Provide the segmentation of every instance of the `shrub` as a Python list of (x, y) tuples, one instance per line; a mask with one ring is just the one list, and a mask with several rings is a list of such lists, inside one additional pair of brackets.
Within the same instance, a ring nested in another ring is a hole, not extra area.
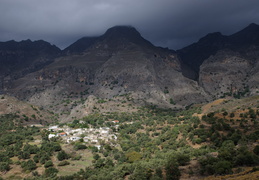
[(80, 155), (76, 155), (76, 156), (71, 159), (73, 160), (79, 160), (83, 157)]
[(50, 160), (46, 162), (44, 166), (46, 168), (54, 166), (53, 165), (52, 161)]
[(214, 165), (215, 173), (216, 174), (220, 175), (232, 173), (232, 166), (231, 162), (223, 160), (224, 161), (220, 161), (218, 162)]
[(131, 152), (130, 152), (126, 154), (126, 156), (128, 160), (128, 161), (132, 163), (133, 162), (141, 159), (142, 157), (143, 156), (139, 153), (135, 151)]
[(22, 169), (26, 171), (27, 170), (31, 171), (36, 169), (37, 168), (36, 163), (33, 162), (35, 161), (29, 160), (27, 161), (25, 161), (21, 163), (21, 167), (24, 168)]
[(178, 154), (176, 157), (177, 161), (179, 164), (179, 165), (183, 166), (187, 164), (190, 160), (190, 157), (188, 155), (184, 154)]
[(82, 144), (76, 144), (74, 147), (75, 150), (78, 150), (87, 149), (87, 146)]
[(0, 162), (0, 170), (1, 172), (8, 171), (10, 170), (10, 166), (9, 163), (5, 162)]
[(50, 167), (49, 169), (48, 167), (45, 171), (45, 175), (48, 177), (53, 176), (57, 176), (55, 175), (59, 172), (58, 171), (56, 168)]
[(71, 164), (67, 161), (62, 161), (57, 165), (60, 166), (65, 166)]
[(170, 104), (176, 105), (174, 104), (176, 104), (172, 98), (170, 98)]
[(180, 177), (181, 176), (180, 171), (178, 167), (178, 164), (173, 160), (172, 159), (168, 160), (168, 161), (165, 168), (166, 174), (166, 180), (178, 180)]
[(258, 156), (257, 156), (250, 152), (246, 151), (246, 152), (239, 153), (236, 158), (235, 164), (238, 166), (239, 165), (249, 165), (247, 166), (253, 165), (257, 165), (259, 164), (259, 160)]
[(59, 152), (57, 156), (58, 160), (61, 161), (69, 158), (68, 154), (64, 151), (63, 150)]

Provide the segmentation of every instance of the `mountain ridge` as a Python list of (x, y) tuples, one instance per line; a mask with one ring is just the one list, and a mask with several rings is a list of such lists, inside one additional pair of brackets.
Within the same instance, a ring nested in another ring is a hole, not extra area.
[(214, 55), (218, 50), (223, 49), (229, 49), (238, 51), (242, 51), (242, 48), (248, 48), (247, 46), (251, 45), (251, 44), (255, 45), (259, 45), (259, 25), (252, 23), (243, 29), (231, 35), (227, 36), (223, 35), (219, 32), (214, 33), (210, 33), (203, 37), (197, 42), (183, 48), (179, 50), (177, 50), (177, 52), (181, 58), (182, 61), (190, 67), (192, 67), (193, 71), (196, 73), (196, 77), (188, 77), (195, 80), (199, 79), (198, 78), (199, 68), (202, 63), (203, 63), (205, 59), (209, 58), (209, 56)]
[[(155, 46), (147, 40), (143, 38), (135, 28), (127, 26), (116, 26), (109, 29), (102, 35), (97, 37), (85, 37), (78, 40), (66, 48), (62, 51), (57, 49), (54, 52), (52, 57), (45, 51), (41, 56), (39, 51), (31, 61), (40, 62), (40, 66), (25, 69), (22, 73), (14, 71), (15, 76), (1, 76), (1, 91), (15, 96), (30, 103), (46, 108), (52, 106), (55, 101), (57, 106), (52, 110), (59, 112), (65, 111), (69, 112), (72, 111), (68, 107), (61, 105), (62, 100), (70, 94), (81, 94), (81, 99), (86, 99), (90, 95), (107, 100), (125, 94), (130, 94), (134, 104), (143, 105), (156, 105), (160, 107), (176, 109), (185, 107), (194, 103), (200, 103), (207, 102), (215, 98), (227, 95), (232, 96), (241, 96), (248, 86), (250, 91), (245, 93), (246, 96), (253, 95), (258, 91), (257, 82), (259, 64), (258, 61), (258, 55), (259, 49), (256, 44), (245, 45), (243, 49), (238, 46), (233, 46), (231, 39), (237, 39), (244, 36), (251, 29), (257, 33), (257, 25), (249, 25), (252, 26), (241, 31), (241, 35), (237, 33), (232, 36), (225, 36), (218, 32), (209, 34), (202, 38), (197, 42), (181, 50), (175, 51)], [(76, 101), (80, 99), (78, 95), (74, 95), (72, 101)], [(41, 57), (46, 57), (43, 61), (38, 61)], [(28, 40), (29, 44), (34, 43)], [(49, 43), (48, 47), (52, 47)]]

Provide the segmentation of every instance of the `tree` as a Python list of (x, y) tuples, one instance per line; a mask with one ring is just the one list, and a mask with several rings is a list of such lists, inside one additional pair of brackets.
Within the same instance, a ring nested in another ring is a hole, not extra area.
[(69, 158), (68, 154), (64, 151), (63, 150), (59, 152), (57, 156), (58, 160), (61, 161)]
[(259, 163), (259, 157), (252, 153), (248, 151), (243, 151), (245, 152), (239, 152), (237, 156), (236, 155), (236, 159), (235, 164), (238, 165), (258, 165)]
[(46, 162), (44, 166), (46, 168), (54, 166), (53, 165), (52, 161), (50, 160)]
[(232, 172), (232, 166), (231, 162), (224, 160), (222, 161), (217, 162), (214, 166), (215, 172), (215, 173), (219, 175), (228, 174)]
[(139, 153), (135, 151), (131, 152), (130, 152), (126, 154), (126, 156), (129, 162), (131, 163), (135, 161), (140, 160), (142, 157), (143, 156)]
[(99, 159), (94, 163), (94, 167), (97, 168), (102, 168), (105, 164), (105, 159)]
[(0, 162), (0, 171), (2, 172), (9, 171), (10, 170), (10, 166), (8, 162)]
[(52, 148), (53, 148), (53, 149), (55, 152), (60, 151), (62, 150), (61, 146), (59, 145), (61, 144), (55, 143)]
[(30, 153), (26, 151), (21, 151), (19, 156), (17, 157), (20, 159), (29, 159), (30, 157)]
[(93, 157), (96, 161), (97, 160), (101, 157), (97, 154), (94, 154)]
[[(50, 160), (50, 156), (46, 153), (42, 154), (39, 154), (40, 158), (39, 161), (41, 164), (45, 164), (46, 161)], [(38, 160), (36, 159), (33, 160), (36, 162), (35, 160)], [(37, 156), (37, 155), (36, 154), (36, 156)]]
[(163, 175), (162, 173), (162, 169), (160, 167), (156, 169), (155, 174), (157, 176), (162, 179)]
[(27, 170), (31, 171), (36, 169), (37, 167), (34, 161), (30, 160), (26, 161), (25, 161), (21, 163), (21, 167), (26, 171)]
[(145, 168), (140, 166), (141, 165), (137, 165), (137, 166), (134, 170), (132, 175), (130, 175), (129, 180), (139, 180), (144, 179), (142, 180), (146, 179), (150, 179), (150, 178), (152, 175), (152, 170), (148, 169)]
[(65, 166), (71, 164), (67, 161), (62, 161), (57, 165), (60, 166)]
[(87, 149), (87, 146), (82, 144), (76, 144), (74, 147), (75, 150), (78, 150)]
[(55, 177), (58, 172), (59, 171), (55, 168), (52, 167), (45, 169), (45, 175), (48, 177)]
[(221, 114), (223, 114), (223, 116), (227, 116), (228, 114), (229, 113), (225, 111)]
[(174, 104), (176, 104), (172, 98), (170, 98), (170, 104), (176, 105)]
[(181, 165), (182, 166), (187, 165), (187, 164), (190, 160), (190, 159), (189, 155), (185, 154), (178, 154), (176, 157), (176, 159), (180, 166)]
[(232, 118), (236, 116), (235, 115), (232, 111), (232, 113), (230, 113), (230, 117)]
[(39, 148), (35, 145), (33, 146), (29, 144), (27, 144), (23, 147), (23, 151), (26, 152), (28, 152), (30, 154), (36, 154), (39, 150)]
[(181, 175), (179, 169), (178, 170), (178, 165), (174, 160), (170, 158), (167, 163), (165, 167), (166, 173), (166, 180), (177, 180), (179, 179)]

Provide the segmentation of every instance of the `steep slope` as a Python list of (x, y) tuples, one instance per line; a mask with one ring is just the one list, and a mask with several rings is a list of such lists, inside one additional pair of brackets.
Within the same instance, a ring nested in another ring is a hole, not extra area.
[(99, 38), (97, 37), (84, 37), (78, 40), (77, 41), (66, 48), (64, 49), (62, 53), (66, 55), (79, 53), (82, 52), (88, 48), (95, 43), (95, 41)]
[(59, 48), (46, 42), (41, 40), (32, 42), (31, 40), (25, 40), (27, 41), (15, 42), (17, 41), (0, 42), (0, 91), (5, 86), (4, 83), (12, 81), (13, 79), (17, 79), (27, 74), (40, 69), (46, 65), (51, 63), (55, 57), (57, 57), (61, 51)]
[[(229, 36), (225, 36), (218, 32), (209, 34), (202, 38), (197, 42), (179, 50), (177, 52), (181, 58), (182, 63), (192, 69), (196, 74), (196, 76), (190, 76), (188, 77), (197, 80), (199, 75), (199, 69), (203, 62), (211, 56), (216, 54), (219, 50), (229, 49), (233, 51), (237, 51), (242, 54), (246, 54), (251, 46), (259, 46), (259, 26), (253, 23), (248, 26), (242, 30), (234, 34)], [(188, 76), (188, 74), (185, 75)]]
[(259, 43), (259, 26), (255, 24), (250, 24), (249, 26), (234, 34), (229, 36), (224, 36), (219, 33), (209, 34), (196, 43), (189, 46), (178, 51), (183, 64), (192, 68), (196, 75), (189, 78), (196, 79), (199, 83), (202, 88), (213, 97), (220, 97), (228, 95), (240, 98), (239, 97), (251, 94), (252, 96), (258, 92), (258, 83), (259, 75), (258, 77)]
[[(59, 57), (57, 57), (58, 51), (54, 51), (46, 63), (41, 64), (39, 69), (36, 68), (15, 78), (8, 79), (6, 75), (2, 84), (5, 93), (8, 93), (36, 105), (52, 109), (63, 116), (70, 114), (73, 109), (79, 109), (79, 105), (88, 106), (84, 103), (90, 94), (97, 98), (95, 102), (102, 101), (111, 101), (114, 97), (127, 95), (133, 105), (156, 105), (160, 107), (171, 108), (180, 108), (195, 103), (205, 102), (217, 97), (232, 96), (239, 98), (243, 96), (254, 95), (258, 93), (259, 69), (259, 65), (258, 61), (259, 53), (258, 25), (252, 24), (246, 28), (230, 36), (225, 36), (219, 33), (215, 33), (209, 34), (195, 43), (176, 52), (171, 50), (153, 46), (149, 41), (145, 40), (137, 30), (130, 26), (116, 26), (109, 29), (102, 35), (98, 37), (87, 37), (80, 39), (64, 50)], [(38, 62), (38, 58), (30, 58), (28, 62)], [(104, 103), (102, 109), (110, 109)], [(43, 52), (43, 58), (45, 53), (44, 48), (41, 48)], [(96, 108), (95, 104), (91, 104), (91, 107)], [(22, 73), (27, 68), (21, 68)]]
[(201, 86), (209, 93), (213, 96), (217, 97), (221, 97), (227, 95), (232, 95), (239, 96), (244, 93), (248, 93), (248, 89), (247, 89), (250, 85), (249, 80), (251, 75), (250, 72), (252, 68), (253, 70), (254, 63), (245, 58), (238, 53), (230, 50), (223, 50), (216, 53), (216, 55), (212, 56), (204, 61), (200, 68), (200, 76), (199, 81)]
[(0, 95), (0, 115), (11, 114), (15, 114), (19, 116), (20, 120), (21, 123), (26, 124), (34, 124), (36, 123), (45, 124), (53, 122), (52, 116), (54, 116), (52, 114), (39, 108), (38, 107), (19, 100), (13, 97), (5, 95)]
[[(182, 64), (183, 64), (183, 68), (188, 68), (187, 72), (184, 75), (189, 78), (196, 80), (198, 79), (199, 75), (199, 69), (204, 60), (215, 54), (218, 50), (223, 48), (226, 41), (227, 37), (218, 32), (214, 33), (211, 33), (200, 39), (198, 42), (177, 51), (177, 52), (181, 58)], [(190, 71), (192, 71), (191, 75)]]
[[(208, 98), (205, 92), (200, 88), (196, 82), (182, 76), (180, 64), (176, 52), (165, 49), (156, 47), (142, 37), (134, 27), (117, 26), (110, 29), (103, 35), (97, 38), (91, 46), (80, 49), (76, 53), (58, 58), (52, 63), (38, 71), (27, 75), (21, 78), (11, 82), (7, 91), (22, 99), (41, 106), (48, 107), (54, 104), (56, 110), (70, 112), (72, 107), (61, 108), (62, 100), (66, 97), (71, 97), (75, 101), (78, 99), (83, 101), (90, 94), (94, 95), (100, 98), (112, 98), (119, 95), (130, 94), (134, 102), (138, 104), (152, 104), (164, 107), (178, 108), (193, 103), (205, 102)], [(67, 48), (67, 50), (77, 46), (77, 42), (72, 46)]]
[(229, 41), (230, 46), (238, 48), (243, 48), (248, 47), (252, 45), (259, 45), (259, 25), (258, 25), (254, 23), (251, 24), (242, 30), (234, 34), (229, 36), (228, 39), (228, 43)]

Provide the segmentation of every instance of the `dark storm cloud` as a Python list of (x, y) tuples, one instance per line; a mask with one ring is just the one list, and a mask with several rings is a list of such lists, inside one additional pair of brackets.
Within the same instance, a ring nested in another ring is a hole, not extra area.
[(230, 34), (240, 30), (252, 22), (259, 24), (259, 0), (156, 0), (0, 0), (0, 41), (4, 41), (14, 39), (18, 41), (29, 38), (33, 40), (42, 39), (57, 45), (62, 48), (67, 46), (83, 36), (94, 36), (103, 34), (107, 28), (117, 25), (131, 25), (136, 27), (142, 35), (156, 45), (176, 49), (192, 43), (208, 33), (218, 31), (224, 34)]

